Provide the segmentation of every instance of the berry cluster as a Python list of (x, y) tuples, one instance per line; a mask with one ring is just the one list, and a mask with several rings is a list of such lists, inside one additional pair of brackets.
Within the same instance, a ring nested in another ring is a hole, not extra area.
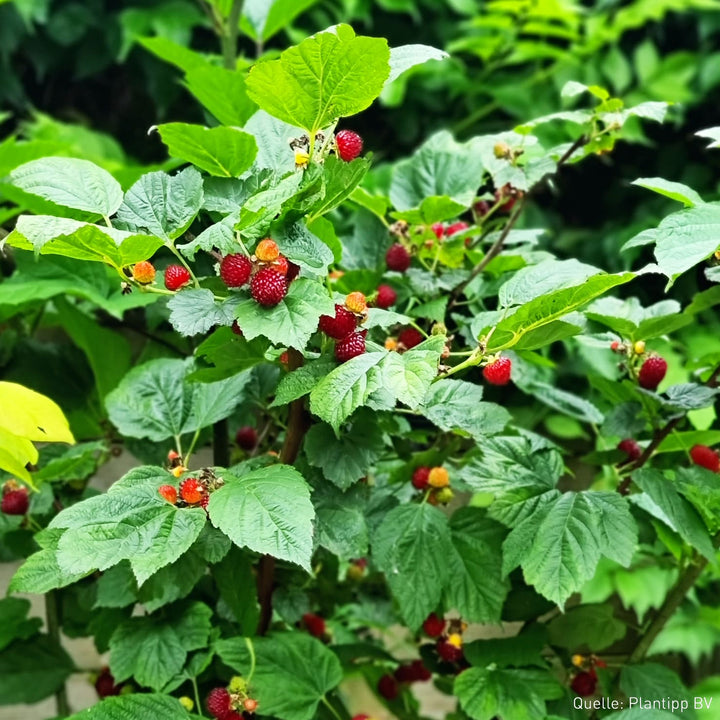
[(573, 665), (580, 670), (572, 678), (570, 685), (571, 689), (578, 695), (582, 697), (589, 697), (595, 694), (597, 688), (598, 678), (596, 668), (606, 668), (607, 666), (605, 662), (593, 655), (586, 657), (579, 655), (575, 655), (572, 659)]
[(397, 336), (391, 336), (385, 339), (385, 348), (390, 351), (395, 351), (402, 353), (413, 348), (423, 342), (424, 338), (423, 334), (416, 328), (412, 327), (401, 329)]
[(219, 720), (243, 720), (256, 711), (259, 705), (258, 701), (248, 695), (246, 681), (241, 677), (237, 676), (232, 678), (228, 687), (217, 687), (211, 690), (206, 699), (206, 706), (211, 716)]
[(610, 343), (610, 348), (613, 352), (625, 356), (625, 360), (619, 364), (621, 370), (630, 370), (632, 376), (636, 375), (638, 384), (645, 390), (655, 391), (666, 375), (668, 366), (664, 358), (655, 353), (646, 353), (646, 343), (641, 340), (633, 342), (624, 342), (615, 340)]
[(0, 503), (0, 511), (7, 515), (18, 515), (23, 516), (27, 514), (29, 507), (29, 498), (28, 489), (22, 486), (15, 480), (12, 479), (3, 484), (2, 491), (2, 499)]
[(468, 223), (462, 221), (458, 221), (446, 226), (444, 223), (436, 223), (431, 226), (432, 231), (438, 240), (442, 241), (443, 238), (448, 238), (458, 233), (466, 231), (470, 227)]
[(446, 504), (450, 502), (454, 496), (452, 489), (450, 487), (450, 480), (448, 471), (444, 468), (440, 466), (436, 467), (420, 466), (414, 470), (411, 481), (413, 486), (418, 490), (424, 492), (429, 490), (428, 500), (432, 505), (441, 504)]
[[(209, 468), (202, 469), (198, 476), (186, 478), (179, 483), (179, 492), (175, 486), (168, 484), (163, 485), (158, 488), (158, 493), (168, 502), (179, 507), (201, 507), (206, 510), (208, 505), (211, 493), (223, 486), (224, 482), (222, 478), (216, 476), (213, 470)], [(173, 474), (178, 470), (187, 471), (181, 464), (173, 468)]]
[(468, 625), (459, 619), (446, 620), (435, 613), (431, 613), (423, 624), (423, 632), (429, 637), (436, 639), (435, 650), (440, 659), (444, 662), (459, 666), (465, 663), (463, 649), (463, 633)]
[(397, 667), (392, 674), (384, 674), (379, 680), (377, 685), (378, 693), (384, 698), (388, 700), (394, 700), (398, 695), (403, 686), (406, 686), (416, 682), (424, 682), (429, 681), (432, 677), (432, 673), (425, 666), (421, 659), (416, 659), (408, 663), (404, 663)]
[(365, 353), (367, 330), (356, 330), (367, 318), (368, 309), (367, 300), (361, 292), (351, 292), (346, 298), (344, 305), (335, 304), (335, 315), (322, 315), (319, 320), (319, 330), (329, 337), (335, 340), (335, 356), (339, 361), (344, 362)]

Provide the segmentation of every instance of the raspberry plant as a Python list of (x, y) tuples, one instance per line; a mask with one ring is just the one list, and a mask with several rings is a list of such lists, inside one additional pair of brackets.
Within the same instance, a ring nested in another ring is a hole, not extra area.
[[(108, 454), (106, 442), (75, 417), (82, 442), (64, 451), (35, 450), (34, 440), (75, 441), (55, 407), (42, 406), (26, 432), (0, 418), (1, 466), (15, 477), (4, 488), (4, 521), (26, 558), (9, 591), (47, 594), (51, 621), (109, 651), (109, 667), (96, 681), (107, 698), (73, 718), (91, 720), (116, 718), (271, 717), (287, 720), (369, 717), (343, 689), (343, 678), (359, 674), (396, 717), (411, 719), (423, 715), (412, 686), (433, 680), (438, 691), (458, 698), (452, 718), (527, 720), (589, 716), (577, 698), (651, 695), (658, 685), (688, 694), (679, 677), (646, 655), (675, 648), (666, 624), (688, 622), (698, 606), (688, 594), (697, 583), (711, 593), (718, 532), (717, 432), (700, 421), (717, 397), (718, 349), (680, 354), (666, 340), (720, 301), (716, 285), (683, 308), (671, 298), (647, 305), (632, 295), (653, 272), (670, 280), (715, 257), (719, 209), (679, 183), (647, 178), (637, 183), (687, 206), (627, 243), (627, 250), (654, 244), (656, 264), (615, 273), (539, 249), (543, 230), (532, 227), (532, 205), (566, 168), (589, 155), (610, 154), (629, 121), (663, 121), (667, 107), (658, 101), (629, 107), (602, 88), (569, 82), (562, 94), (571, 107), (500, 133), (460, 142), (443, 130), (390, 169), (372, 169), (372, 152), (348, 126), (402, 72), (444, 54), (424, 46), (390, 47), (340, 24), (250, 68), (231, 70), (233, 100), (210, 90), (205, 104), (219, 125), (165, 123), (153, 129), (183, 170), (149, 172), (125, 188), (110, 173), (87, 160), (53, 157), (23, 163), (9, 174), (12, 185), (50, 213), (21, 214), (5, 242), (30, 273), (70, 272), (81, 286), (57, 301), (57, 313), (67, 318), (95, 376), (103, 436), (145, 460), (99, 494), (84, 484)], [(31, 656), (40, 682), (8, 690), (0, 679), (4, 702), (31, 701), (60, 690), (73, 664), (51, 634), (39, 635), (24, 602), (11, 596), (0, 602), (6, 629), (5, 674)], [(132, 359), (126, 341), (93, 322), (98, 307), (117, 317), (144, 308), (149, 322), (172, 326), (173, 339)], [(474, 633), (478, 625), (514, 622), (515, 636), (492, 640)], [(661, 588), (633, 594), (632, 582), (649, 567)], [(403, 626), (402, 650), (380, 629)], [(583, 395), (563, 387), (571, 375), (583, 376)], [(604, 716), (627, 720), (649, 716), (618, 712)]]

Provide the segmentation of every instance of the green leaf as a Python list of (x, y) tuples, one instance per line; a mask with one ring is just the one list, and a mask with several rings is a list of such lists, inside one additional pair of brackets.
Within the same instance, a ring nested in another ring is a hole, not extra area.
[(205, 512), (200, 508), (179, 508), (166, 502), (158, 493), (159, 485), (175, 483), (173, 476), (160, 468), (140, 467), (131, 471), (111, 486), (107, 493), (91, 497), (63, 510), (51, 521), (50, 528), (66, 528), (57, 545), (57, 563), (63, 573), (74, 574), (107, 569), (124, 560), (129, 560), (139, 586), (161, 568), (173, 562), (189, 549), (206, 524)]
[(289, 144), (290, 139), (299, 137), (304, 133), (301, 129), (273, 117), (262, 110), (258, 110), (245, 125), (243, 129), (255, 137), (258, 147), (258, 153), (255, 163), (257, 168), (270, 170), (280, 177), (295, 170), (294, 153)]
[(149, 617), (135, 617), (123, 622), (112, 635), (110, 642), (110, 669), (116, 681), (120, 683), (133, 677), (141, 685), (158, 691), (181, 671), (185, 663), (188, 652), (205, 646), (211, 627), (211, 609), (202, 603), (193, 603), (183, 612), (163, 621)]
[(188, 288), (176, 293), (168, 302), (168, 308), (170, 312), (170, 321), (176, 331), (185, 336), (192, 336), (205, 333), (217, 325), (232, 325), (238, 298), (232, 297), (225, 302), (216, 302), (212, 291), (199, 288)]
[(335, 361), (327, 359), (321, 359), (306, 364), (282, 377), (275, 392), (275, 398), (269, 407), (277, 407), (285, 405), (310, 393), (320, 380), (336, 367)]
[(124, 200), (117, 213), (117, 218), (130, 227), (148, 232), (159, 237), (168, 242), (182, 235), (189, 226), (201, 208), (203, 199), (202, 175), (193, 168), (187, 168), (173, 176), (160, 171), (145, 174), (127, 191)]
[(416, 66), (432, 60), (443, 60), (449, 57), (448, 53), (430, 46), (419, 44), (408, 44), (391, 49), (389, 62), (390, 66), (390, 73), (387, 82), (392, 82), (405, 72)]
[(344, 491), (354, 483), (366, 475), (383, 452), (385, 444), (382, 430), (372, 422), (372, 417), (358, 416), (348, 431), (343, 433), (340, 438), (336, 438), (335, 433), (329, 425), (321, 423), (312, 426), (306, 435), (304, 448), (309, 464), (321, 468), (325, 477)]
[(412, 631), (416, 631), (430, 613), (438, 607), (446, 581), (451, 577), (447, 559), (454, 553), (447, 519), (441, 511), (426, 503), (418, 505), (406, 505), (395, 508), (388, 513), (372, 538), (373, 556), (379, 568), (384, 572), (391, 591), (399, 606), (403, 619)]
[(189, 162), (212, 175), (222, 177), (237, 177), (250, 168), (257, 153), (257, 146), (253, 136), (236, 128), (224, 127), (207, 128), (202, 126), (184, 123), (167, 123), (157, 127), (164, 144), (167, 145), (170, 156)]
[[(676, 473), (675, 484), (679, 491), (695, 508), (701, 516), (711, 533), (715, 534), (720, 527), (720, 486), (718, 486), (716, 474), (698, 466), (694, 466), (687, 468), (679, 468)], [(676, 449), (683, 450), (695, 444), (705, 444), (703, 439)], [(709, 444), (715, 444), (719, 440), (714, 440)], [(704, 431), (708, 433), (717, 431)]]
[(713, 405), (716, 397), (720, 391), (716, 388), (712, 388), (696, 383), (684, 383), (670, 387), (664, 392), (667, 397), (666, 404), (674, 408), (681, 410), (695, 410)]
[(276, 242), (282, 254), (290, 260), (318, 275), (325, 274), (329, 265), (333, 262), (333, 254), (330, 248), (309, 230), (307, 226), (301, 223), (295, 223), (289, 226), (283, 226), (273, 233), (273, 238)]
[(56, 640), (47, 635), (41, 634), (26, 640), (16, 640), (0, 653), (0, 705), (33, 704), (52, 695), (63, 686), (67, 679), (75, 670), (73, 661)]
[(137, 601), (143, 605), (149, 613), (189, 595), (196, 585), (205, 574), (207, 569), (207, 564), (204, 558), (197, 552), (194, 545), (190, 550), (174, 562), (163, 567), (144, 583), (138, 594)]
[(549, 638), (552, 645), (572, 650), (585, 649), (596, 651), (600, 651), (612, 645), (626, 635), (627, 629), (626, 625), (614, 616), (614, 608), (610, 605), (581, 605), (570, 609), (565, 614), (557, 616), (548, 625)]
[(445, 346), (446, 340), (445, 336), (434, 336), (427, 339), (420, 344), (402, 354), (394, 353), (389, 353), (382, 364), (383, 381), (386, 390), (403, 403), (414, 409), (423, 402), (432, 382), (437, 376), (440, 356)]
[(235, 312), (237, 321), (245, 336), (249, 341), (259, 336), (267, 337), (274, 344), (293, 347), (303, 351), (311, 336), (317, 329), (320, 316), (334, 313), (334, 304), (324, 287), (317, 282), (306, 278), (301, 278), (291, 283), (287, 296), (275, 307), (264, 307), (251, 299), (242, 300), (238, 305)]
[(308, 8), (317, 3), (317, 0), (246, 0), (243, 7), (243, 17), (241, 21), (241, 29), (252, 38), (257, 40), (266, 41), (284, 28), (290, 27), (294, 19)]
[(502, 560), (501, 547), (506, 531), (501, 525), (486, 517), (483, 511), (476, 508), (466, 507), (454, 513), (450, 521), (451, 539), (453, 549), (448, 559), (450, 580), (445, 589), (446, 605), (459, 611), (463, 618), (470, 622), (491, 623), (499, 622), (503, 605), (510, 586), (508, 581), (502, 576)]
[(232, 547), (228, 554), (217, 564), (213, 565), (212, 572), (222, 600), (226, 603), (235, 619), (239, 623), (242, 634), (249, 636), (255, 635), (260, 616), (256, 587), (245, 580), (253, 574), (252, 562), (248, 554), (236, 547)]
[(255, 103), (248, 97), (245, 84), (245, 78), (243, 73), (203, 63), (187, 70), (184, 80), (188, 90), (221, 124), (227, 126), (242, 127), (257, 110)]
[(541, 624), (532, 624), (523, 629), (517, 636), (473, 641), (463, 646), (465, 656), (472, 665), (478, 667), (486, 667), (494, 663), (500, 667), (525, 667), (529, 666), (546, 667), (546, 663), (542, 656), (542, 652), (547, 643), (547, 632)]
[(345, 201), (359, 185), (369, 169), (370, 163), (366, 158), (358, 158), (350, 162), (346, 162), (335, 156), (330, 156), (325, 160), (324, 169), (325, 192), (322, 199), (312, 210), (307, 222), (311, 222), (333, 210)]
[(639, 178), (633, 181), (632, 184), (645, 188), (664, 196), (682, 203), (687, 207), (692, 207), (696, 205), (702, 205), (704, 202), (697, 192), (684, 184), (670, 181), (660, 178)]
[(125, 435), (150, 439), (157, 442), (206, 427), (230, 415), (240, 400), (239, 395), (250, 378), (243, 374), (213, 383), (190, 383), (187, 378), (194, 368), (192, 360), (168, 359), (157, 359), (136, 367), (128, 373), (118, 387), (106, 397), (106, 405), (111, 421)]
[(276, 465), (250, 472), (242, 477), (236, 477), (228, 472), (223, 476), (227, 483), (211, 495), (208, 510), (212, 523), (226, 534), (236, 545), (298, 564), (309, 572), (312, 552), (312, 543), (314, 510), (310, 498), (309, 487), (301, 475), (289, 465)]
[[(275, 633), (267, 637), (252, 639), (235, 637), (217, 642), (217, 650), (222, 661), (246, 677), (254, 666), (253, 685), (254, 695), (262, 706), (264, 714), (288, 720), (313, 720), (316, 716), (318, 704), (326, 694), (336, 687), (342, 680), (342, 668), (335, 654), (318, 640), (305, 633), (296, 632), (292, 633)], [(255, 662), (251, 653), (249, 648), (253, 649)]]
[(15, 639), (24, 640), (36, 634), (42, 625), (42, 620), (35, 618), (28, 620), (27, 616), (31, 606), (29, 600), (9, 597), (0, 599), (0, 651), (4, 650)]
[(62, 206), (98, 214), (105, 217), (113, 216), (122, 202), (122, 189), (119, 183), (105, 170), (87, 160), (73, 158), (47, 157), (31, 161), (16, 168), (9, 174), (12, 183), (26, 192), (36, 195)]
[(325, 484), (316, 488), (313, 497), (317, 515), (316, 524), (317, 543), (342, 559), (347, 560), (367, 556), (369, 543), (368, 526), (365, 515), (366, 509), (366, 497), (360, 484), (347, 492)]
[(461, 707), (474, 720), (491, 720), (497, 716), (514, 720), (544, 720), (546, 716), (545, 700), (562, 697), (562, 688), (546, 671), (514, 669), (497, 669), (473, 667), (466, 670), (455, 678), (454, 694), (458, 697)]
[(132, 694), (106, 698), (99, 703), (79, 713), (73, 715), (67, 720), (127, 720), (139, 718), (154, 718), (165, 720), (190, 720), (190, 715), (176, 698), (167, 695), (153, 694)]
[(137, 583), (133, 574), (129, 562), (122, 562), (104, 572), (97, 582), (97, 596), (93, 608), (123, 608), (136, 603), (137, 599)]
[[(680, 703), (684, 700), (691, 709), (693, 705), (693, 697), (684, 685), (676, 673), (664, 666), (656, 663), (644, 663), (640, 665), (628, 665), (623, 668), (620, 675), (620, 688), (628, 697), (646, 699), (669, 698)], [(688, 709), (683, 711), (679, 705), (675, 716), (692, 720), (696, 717), (694, 710)]]
[(267, 345), (264, 340), (256, 340), (249, 342), (244, 338), (239, 337), (228, 327), (220, 327), (196, 348), (195, 354), (214, 366), (210, 368), (200, 367), (188, 376), (191, 381), (210, 382), (232, 377), (245, 370), (252, 368), (265, 360), (265, 352)]
[(357, 36), (348, 25), (337, 25), (330, 31), (322, 32), (283, 52), (279, 59), (255, 64), (247, 80), (248, 96), (268, 113), (290, 124), (304, 129), (313, 134), (339, 118), (356, 114), (367, 108), (380, 93), (390, 71), (389, 62), (390, 52), (385, 39)]

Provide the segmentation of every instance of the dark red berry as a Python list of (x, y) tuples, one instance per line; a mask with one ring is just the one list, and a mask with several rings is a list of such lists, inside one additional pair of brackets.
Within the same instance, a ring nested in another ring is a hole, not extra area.
[(412, 477), (412, 485), (419, 490), (425, 490), (428, 486), (430, 468), (426, 466), (420, 466), (414, 471)]
[(353, 312), (352, 312), (342, 305), (335, 304), (335, 316), (325, 315), (321, 316), (319, 322), (319, 329), (333, 339), (340, 340), (356, 330), (357, 320)]
[(505, 357), (501, 357), (483, 368), (483, 376), (491, 384), (500, 386), (505, 385), (510, 381), (512, 365), (510, 358)]
[(261, 305), (270, 307), (279, 304), (283, 299), (287, 293), (288, 287), (286, 276), (269, 267), (265, 267), (258, 271), (253, 277), (251, 283), (251, 295)]
[(445, 235), (450, 238), (453, 235), (466, 230), (470, 227), (468, 224), (462, 221), (457, 222), (452, 224), (445, 229)]
[(94, 684), (97, 693), (100, 698), (119, 695), (121, 691), (121, 687), (115, 684), (115, 680), (108, 667), (103, 667)]
[(238, 321), (234, 320), (231, 328), (233, 333), (241, 337), (243, 336), (243, 332), (239, 325)]
[(406, 248), (401, 243), (395, 243), (386, 251), (386, 262), (388, 269), (400, 272), (405, 272), (410, 266), (411, 258)]
[(705, 468), (716, 473), (720, 472), (720, 457), (717, 452), (713, 450), (709, 447), (704, 445), (694, 445), (690, 451), (690, 455), (691, 459), (694, 464)]
[(326, 624), (324, 618), (314, 613), (307, 613), (302, 616), (303, 624), (311, 635), (318, 638), (322, 638), (326, 632)]
[(344, 161), (348, 162), (353, 160), (359, 156), (363, 148), (363, 142), (361, 137), (356, 133), (350, 130), (342, 130), (336, 134), (336, 142), (339, 157)]
[(191, 280), (190, 274), (186, 268), (180, 265), (174, 264), (168, 266), (165, 271), (164, 278), (165, 287), (169, 290), (174, 291), (180, 288)]
[(405, 346), (406, 349), (410, 349), (420, 344), (424, 338), (422, 334), (416, 328), (407, 328), (401, 331), (398, 336), (398, 342)]
[(227, 715), (232, 711), (230, 694), (226, 688), (222, 687), (217, 687), (210, 691), (206, 700), (206, 706), (211, 715), (218, 720), (226, 720)]
[(462, 649), (443, 639), (439, 639), (436, 644), (436, 649), (440, 657), (447, 662), (459, 662), (463, 657), (463, 653)]
[(395, 680), (400, 683), (424, 682), (432, 678), (432, 674), (424, 665), (422, 661), (418, 659), (413, 661), (409, 664), (402, 665), (397, 668), (394, 673)]
[(378, 287), (376, 301), (375, 299), (375, 304), (378, 308), (387, 309), (396, 303), (397, 299), (397, 293), (388, 285), (383, 284)]
[(480, 217), (487, 215), (491, 208), (491, 205), (486, 201), (478, 201), (473, 205), (473, 209), (477, 216)]
[(288, 268), (286, 274), (287, 282), (289, 283), (293, 281), (297, 277), (301, 270), (300, 266), (295, 263), (291, 261), (288, 261)]
[(663, 380), (667, 371), (667, 363), (665, 359), (659, 356), (651, 356), (644, 362), (639, 371), (638, 378), (639, 385), (643, 388), (649, 390), (656, 390), (661, 381)]
[(423, 623), (423, 632), (430, 637), (436, 638), (442, 635), (446, 626), (446, 621), (435, 613), (431, 613)]
[(597, 685), (597, 676), (594, 670), (578, 673), (573, 679), (571, 683), (572, 690), (578, 695), (582, 697), (588, 697), (594, 695)]
[(249, 280), (252, 270), (252, 264), (249, 258), (241, 254), (232, 254), (224, 257), (221, 262), (220, 267), (220, 276), (228, 287), (241, 287)]
[(0, 505), (0, 509), (4, 514), (11, 515), (25, 515), (29, 507), (29, 501), (28, 490), (24, 487), (17, 490), (11, 490), (3, 495)]
[(335, 347), (335, 356), (339, 361), (344, 362), (365, 353), (366, 345), (365, 337), (368, 331), (353, 332), (341, 340), (337, 341)]
[(624, 439), (618, 444), (617, 449), (625, 453), (629, 460), (633, 461), (638, 459), (642, 454), (642, 449), (638, 443), (633, 439)]
[(256, 428), (249, 426), (239, 428), (236, 434), (236, 442), (240, 448), (247, 451), (251, 451), (256, 447), (258, 439)]
[(379, 679), (377, 688), (380, 695), (387, 700), (392, 700), (396, 699), (399, 693), (399, 688), (396, 680), (392, 675), (386, 674)]

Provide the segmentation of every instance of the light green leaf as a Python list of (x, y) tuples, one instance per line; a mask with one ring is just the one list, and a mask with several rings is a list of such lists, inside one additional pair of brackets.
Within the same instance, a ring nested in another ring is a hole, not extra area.
[(208, 510), (212, 523), (226, 534), (236, 545), (298, 564), (309, 572), (312, 552), (312, 543), (314, 510), (310, 498), (309, 487), (303, 478), (294, 468), (284, 465), (275, 465), (253, 471), (241, 477), (236, 477), (228, 472), (223, 476), (227, 483), (211, 495)]
[(87, 709), (71, 716), (68, 720), (134, 720), (140, 718), (154, 718), (165, 720), (190, 720), (190, 716), (178, 699), (168, 695), (152, 694), (128, 694), (119, 696), (109, 697)]
[(31, 161), (16, 168), (9, 174), (12, 183), (26, 192), (36, 195), (62, 206), (94, 213), (108, 217), (116, 212), (122, 201), (122, 189), (119, 183), (105, 170), (87, 160), (58, 157), (47, 157)]
[(600, 652), (626, 636), (627, 626), (614, 616), (614, 608), (609, 605), (581, 605), (570, 609), (565, 613), (555, 618), (548, 624), (549, 638), (553, 646), (565, 648), (571, 651), (586, 647)]
[(157, 127), (163, 142), (167, 145), (170, 156), (189, 162), (212, 175), (222, 177), (237, 177), (250, 168), (257, 153), (257, 146), (253, 136), (236, 128), (224, 127), (207, 128), (202, 126), (183, 123), (167, 123)]
[(389, 62), (390, 53), (385, 39), (357, 36), (348, 25), (338, 25), (331, 31), (322, 32), (283, 52), (279, 59), (258, 63), (253, 67), (247, 80), (248, 96), (268, 113), (292, 125), (303, 128), (313, 134), (339, 118), (355, 114), (367, 108), (380, 93), (390, 71)]
[(687, 703), (688, 709), (684, 710), (679, 707), (674, 713), (669, 713), (670, 715), (691, 720), (695, 720), (696, 716), (693, 707), (693, 696), (684, 685), (677, 673), (666, 667), (657, 663), (644, 663), (640, 665), (626, 665), (622, 670), (620, 676), (620, 688), (628, 697), (649, 699), (670, 698), (674, 701)]
[(204, 64), (187, 69), (185, 77), (185, 84), (190, 93), (223, 125), (227, 126), (242, 127), (258, 108), (247, 95), (244, 74), (239, 71), (233, 71), (221, 67)]
[(258, 110), (250, 119), (244, 127), (245, 132), (252, 134), (256, 139), (258, 152), (255, 162), (256, 168), (272, 170), (279, 177), (295, 170), (294, 153), (289, 144), (293, 138), (298, 138), (304, 133), (301, 129), (275, 118), (262, 110)]
[(205, 333), (217, 325), (231, 325), (234, 318), (234, 313), (237, 303), (237, 298), (233, 297), (224, 302), (216, 302), (212, 291), (200, 288), (188, 288), (176, 293), (168, 302), (168, 309), (170, 309), (170, 321), (176, 331), (185, 336), (192, 336)]
[(288, 226), (283, 226), (273, 233), (273, 237), (283, 255), (300, 266), (306, 268), (315, 274), (325, 274), (329, 265), (333, 262), (333, 254), (330, 248), (315, 235), (302, 223), (295, 223)]
[(284, 28), (288, 28), (294, 19), (308, 8), (317, 3), (319, 0), (246, 0), (243, 7), (243, 17), (241, 21), (241, 29), (252, 38), (257, 40), (266, 41)]
[(306, 364), (282, 377), (275, 392), (275, 398), (269, 407), (278, 407), (289, 403), (309, 393), (321, 379), (336, 367), (335, 361), (325, 358)]
[(385, 389), (403, 403), (414, 409), (423, 402), (432, 382), (437, 376), (439, 359), (446, 342), (445, 336), (434, 336), (402, 354), (394, 353), (388, 353), (381, 367)]
[(431, 60), (443, 60), (449, 57), (448, 53), (430, 46), (419, 44), (409, 44), (390, 49), (390, 74), (386, 83), (392, 82), (405, 72), (415, 66), (422, 64)]
[(664, 196), (682, 203), (687, 207), (692, 207), (696, 205), (702, 205), (704, 201), (696, 191), (684, 184), (670, 181), (660, 178), (639, 178), (633, 181), (632, 184), (645, 188)]
[(330, 156), (325, 160), (324, 169), (325, 192), (322, 200), (313, 208), (307, 222), (311, 222), (333, 210), (344, 202), (359, 185), (371, 166), (366, 158), (358, 158), (350, 162), (346, 162), (335, 156)]

